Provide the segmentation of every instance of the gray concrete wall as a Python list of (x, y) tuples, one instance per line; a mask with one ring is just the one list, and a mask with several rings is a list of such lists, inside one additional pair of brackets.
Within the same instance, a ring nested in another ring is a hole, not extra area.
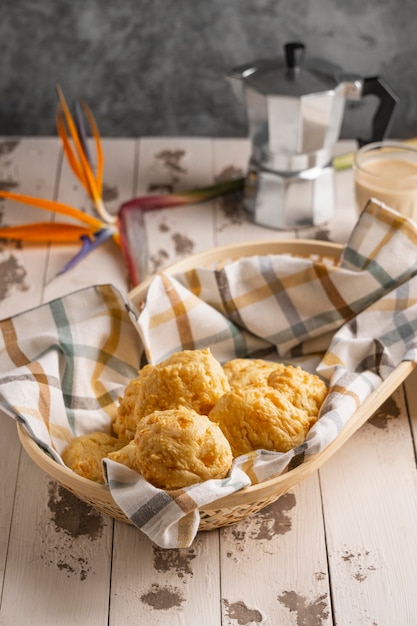
[[(241, 136), (246, 134), (245, 116), (223, 76), (232, 66), (261, 57), (274, 57), (282, 55), (282, 47), (288, 40), (303, 40), (311, 56), (324, 58), (362, 76), (381, 74), (399, 94), (400, 100), (389, 134), (393, 137), (417, 136), (417, 0), (0, 0), (0, 135), (47, 135), (55, 133), (56, 83), (60, 82), (69, 103), (83, 97), (94, 111), (102, 136), (187, 135)], [(369, 126), (370, 105), (348, 106), (342, 136), (356, 136)]]

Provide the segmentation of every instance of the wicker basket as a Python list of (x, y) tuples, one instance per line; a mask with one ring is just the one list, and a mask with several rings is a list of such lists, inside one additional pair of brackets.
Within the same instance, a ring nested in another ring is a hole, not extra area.
[[(310, 475), (335, 453), (393, 392), (412, 371), (414, 364), (409, 362), (403, 362), (396, 369), (365, 401), (335, 440), (323, 451), (297, 467), (277, 477), (249, 487), (217, 500), (206, 507), (200, 508), (200, 523), (199, 530), (209, 530), (233, 524), (255, 513), (275, 501), (295, 485)], [(299, 256), (318, 258), (328, 263), (336, 263), (340, 257), (342, 245), (306, 240), (277, 240), (241, 244), (216, 248), (185, 259), (171, 266), (166, 271), (172, 274), (203, 266), (216, 266), (241, 257), (262, 254), (276, 254), (289, 253)], [(18, 434), (23, 447), (31, 459), (52, 478), (79, 498), (93, 506), (97, 510), (123, 522), (131, 523), (114, 501), (107, 486), (98, 484), (79, 476), (67, 468), (58, 464), (41, 449), (30, 437), (26, 430), (18, 423)], [(130, 298), (136, 305), (140, 305), (144, 298), (151, 279), (148, 279), (131, 291)]]

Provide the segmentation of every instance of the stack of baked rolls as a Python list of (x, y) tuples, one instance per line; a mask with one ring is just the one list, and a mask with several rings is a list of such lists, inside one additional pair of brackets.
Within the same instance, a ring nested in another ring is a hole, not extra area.
[(286, 452), (304, 441), (311, 426), (317, 421), (321, 406), (327, 394), (327, 386), (319, 377), (298, 367), (257, 359), (233, 359), (222, 365), (216, 360), (209, 349), (179, 351), (159, 364), (144, 366), (127, 386), (119, 401), (117, 415), (112, 425), (112, 434), (96, 432), (72, 438), (62, 455), (63, 460), (75, 473), (103, 484), (102, 458), (108, 457), (138, 472), (149, 482), (159, 488), (170, 490), (228, 475), (234, 458), (257, 449)]

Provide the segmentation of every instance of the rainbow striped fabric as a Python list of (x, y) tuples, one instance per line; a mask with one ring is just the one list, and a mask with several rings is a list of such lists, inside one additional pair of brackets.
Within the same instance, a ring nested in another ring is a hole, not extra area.
[(417, 224), (376, 202), (370, 202), (361, 215), (337, 266), (321, 260), (284, 255), (268, 255), (243, 258), (218, 269), (199, 268), (173, 277), (163, 272), (152, 279), (144, 309), (139, 313), (127, 298), (109, 284), (87, 288), (0, 322), (0, 406), (5, 413), (24, 423), (33, 438), (59, 462), (61, 452), (72, 436), (96, 430), (109, 431), (117, 410), (117, 399), (145, 361), (157, 363), (178, 350), (208, 348), (222, 362), (240, 356), (296, 363), (321, 374), (331, 386), (320, 417), (301, 446), (285, 454), (263, 451), (236, 459), (229, 477), (222, 480), (212, 480), (170, 493), (155, 488), (135, 472), (113, 461), (105, 460), (105, 473), (113, 497), (133, 523), (162, 548), (190, 546), (199, 527), (199, 508), (255, 482), (271, 478), (327, 448), (363, 401), (403, 360), (417, 361)]

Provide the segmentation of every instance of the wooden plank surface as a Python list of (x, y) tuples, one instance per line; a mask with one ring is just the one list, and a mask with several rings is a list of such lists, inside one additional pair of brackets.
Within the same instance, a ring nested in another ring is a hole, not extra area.
[(237, 623), (248, 624), (319, 624), (323, 626), (331, 624), (331, 598), (327, 568), (325, 541), (318, 475), (314, 474), (257, 514), (221, 531), (222, 610), (224, 623), (231, 626)]
[[(415, 442), (417, 431), (417, 372), (391, 400), (320, 470), (260, 513), (231, 527), (199, 534), (191, 549), (162, 551), (134, 528), (98, 514), (68, 494), (35, 467), (21, 450), (11, 419), (0, 415), (0, 626), (80, 624), (226, 626), (259, 624), (308, 626), (351, 625), (401, 626), (416, 623), (417, 609), (413, 582), (417, 564), (417, 532)], [(105, 195), (109, 211), (116, 212), (120, 203), (136, 195), (157, 191), (180, 191), (244, 173), (249, 148), (247, 140), (147, 138), (143, 139), (105, 139)], [(350, 171), (336, 174), (337, 211), (328, 225), (293, 233), (266, 229), (250, 223), (233, 195), (202, 204), (155, 212), (146, 217), (151, 272), (191, 254), (218, 245), (293, 236), (345, 241), (354, 225)], [(127, 289), (126, 269), (120, 250), (111, 241), (66, 275), (51, 279), (78, 248), (71, 246), (18, 246), (12, 243), (0, 247), (0, 318), (10, 315), (74, 289), (101, 282), (111, 282), (123, 291)], [(29, 139), (0, 141), (0, 179), (19, 192), (55, 198), (91, 212), (86, 195), (62, 159), (57, 139)], [(39, 211), (0, 201), (1, 223), (40, 219)], [(53, 218), (45, 212), (41, 219)]]
[[(140, 141), (137, 178), (138, 182), (137, 195), (145, 195), (151, 193), (166, 193), (179, 192), (200, 187), (205, 187), (212, 184), (212, 142), (208, 139), (157, 139), (145, 138)], [(213, 222), (213, 204), (209, 202), (203, 204), (186, 206), (153, 211), (146, 214), (145, 221), (149, 251), (149, 272), (153, 273), (185, 256), (199, 252), (215, 245)]]
[(0, 413), (0, 475), (2, 478), (0, 481), (0, 590), (3, 586), (7, 558), (14, 503), (18, 469), (21, 452), (15, 425), (12, 420), (3, 416)]
[(158, 547), (135, 529), (117, 522), (114, 537), (114, 551), (110, 611), (110, 626), (129, 626), (133, 624), (145, 624), (149, 626), (209, 626), (220, 624), (220, 589), (219, 544), (218, 531), (199, 534), (191, 547), (178, 550), (166, 550)]
[[(22, 194), (51, 199), (55, 199), (57, 177), (61, 159), (60, 147), (57, 139), (49, 138), (39, 140), (28, 138), (22, 140), (1, 140), (0, 159), (0, 180), (4, 188)], [(42, 302), (44, 282), (49, 255), (48, 246), (40, 245), (19, 244), (15, 242), (0, 247), (0, 277), (2, 288), (0, 296), (0, 319), (25, 310)], [(52, 217), (49, 212), (32, 208), (26, 205), (6, 200), (0, 199), (1, 226), (47, 221), (51, 221)]]
[(328, 554), (336, 623), (341, 626), (353, 624), (388, 626), (395, 624), (414, 624), (417, 614), (417, 597), (414, 591), (414, 582), (417, 569), (417, 481), (415, 459), (403, 391), (399, 389), (343, 447), (340, 452), (320, 469), (320, 477)]
[(26, 455), (22, 455), (14, 504), (13, 521), (8, 550), (0, 618), (2, 626), (30, 624), (54, 626), (58, 624), (90, 624), (100, 626), (106, 623), (107, 618), (111, 563), (112, 530), (113, 524), (110, 519), (99, 514), (63, 489), (36, 467)]

